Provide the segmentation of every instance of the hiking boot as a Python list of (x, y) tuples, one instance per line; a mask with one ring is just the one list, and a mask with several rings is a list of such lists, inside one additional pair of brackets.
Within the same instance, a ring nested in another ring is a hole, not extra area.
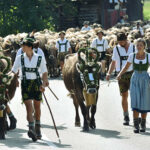
[(16, 124), (17, 122), (16, 118), (13, 116), (9, 118), (10, 120), (10, 125), (9, 130), (12, 130), (16, 128)]
[(29, 138), (32, 138), (32, 141), (35, 141), (33, 142), (37, 141), (37, 137), (35, 131), (34, 126), (30, 126), (29, 129), (28, 134)]
[(141, 122), (140, 126), (141, 126), (140, 132), (145, 132), (146, 130), (146, 119), (142, 119)]
[(40, 124), (35, 124), (35, 130), (37, 137), (37, 139), (41, 139), (42, 135), (41, 134), (41, 129), (39, 128), (41, 128)]
[(125, 116), (124, 119), (123, 125), (129, 125), (129, 120), (130, 122), (129, 117), (130, 116)]
[(135, 118), (137, 119), (134, 119), (134, 133), (139, 133), (139, 118)]

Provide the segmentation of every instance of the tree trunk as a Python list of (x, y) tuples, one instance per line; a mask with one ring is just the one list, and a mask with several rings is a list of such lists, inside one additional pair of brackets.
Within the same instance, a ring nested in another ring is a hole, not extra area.
[(129, 18), (129, 21), (143, 20), (143, 2), (142, 4), (141, 0), (127, 0), (127, 14)]

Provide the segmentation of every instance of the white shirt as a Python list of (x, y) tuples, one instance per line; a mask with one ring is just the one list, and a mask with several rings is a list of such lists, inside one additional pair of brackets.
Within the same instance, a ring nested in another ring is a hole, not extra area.
[(81, 29), (81, 31), (88, 31), (92, 29), (89, 25), (88, 27), (83, 26)]
[[(108, 41), (106, 39), (102, 38), (102, 40), (99, 40), (99, 38), (97, 38), (93, 40), (91, 46), (93, 48), (97, 48), (97, 49), (99, 53), (100, 52), (107, 51), (105, 50), (109, 48)], [(103, 46), (99, 46), (97, 47), (97, 44), (105, 44)]]
[[(28, 57), (26, 54), (27, 53), (22, 54), (24, 55), (24, 63), (25, 67), (30, 68), (36, 68), (39, 55), (35, 53), (34, 52), (32, 57), (30, 61)], [(17, 56), (13, 66), (12, 69), (13, 72), (16, 73), (19, 71), (20, 71), (21, 75), (21, 80), (22, 78), (22, 70), (21, 59), (21, 55)], [(38, 70), (40, 74), (42, 74), (46, 72), (47, 72), (47, 68), (45, 62), (44, 63), (44, 58), (42, 57), (41, 63)], [(30, 80), (38, 79), (37, 78), (36, 73), (34, 73), (26, 72), (26, 78)]]
[[(135, 56), (134, 63), (139, 64), (140, 64), (141, 61), (143, 63), (141, 64), (146, 64), (147, 62), (147, 56), (146, 54), (145, 59), (141, 60), (137, 59), (136, 56), (135, 54)], [(134, 53), (131, 53), (128, 58), (127, 62), (133, 63)], [(150, 65), (150, 53), (148, 53), (148, 62)]]
[(142, 27), (137, 28), (137, 26), (132, 28), (134, 29), (132, 30), (139, 30), (142, 36), (144, 35), (144, 32)]
[[(129, 46), (127, 53), (124, 47), (121, 47), (118, 43), (117, 47), (118, 45), (118, 51), (119, 49), (120, 56), (129, 56), (132, 52), (133, 54), (133, 48), (134, 46), (131, 42)], [(118, 53), (116, 47), (114, 47), (113, 52), (112, 60), (115, 61), (116, 61), (116, 71), (119, 72), (120, 70), (120, 66), (121, 62), (120, 64), (120, 58)], [(123, 60), (122, 63), (121, 70), (126, 64), (127, 60)], [(133, 65), (130, 65), (130, 66), (127, 71), (128, 73), (128, 71), (132, 71), (133, 69)], [(135, 50), (136, 52), (136, 49)]]
[[(46, 64), (46, 62), (45, 56), (41, 48), (38, 48), (37, 53), (39, 55), (43, 57)], [(23, 51), (21, 47), (17, 52), (16, 57), (22, 54)], [(37, 49), (33, 48), (33, 52), (34, 51)]]
[[(114, 0), (115, 4), (116, 3), (120, 2), (118, 0)], [(109, 0), (109, 3), (113, 3), (113, 0)], [(119, 0), (122, 2), (123, 2), (123, 0)], [(124, 1), (127, 2), (126, 0)]]
[[(59, 40), (59, 43), (66, 43), (67, 39), (65, 37), (63, 41), (59, 38), (58, 40), (56, 43), (56, 47), (58, 50), (59, 53), (59, 46), (58, 42)], [(65, 52), (65, 45), (61, 45), (60, 48), (61, 48), (60, 52)], [(70, 47), (71, 47), (69, 42), (68, 40), (66, 47), (67, 45), (67, 50), (68, 52)]]

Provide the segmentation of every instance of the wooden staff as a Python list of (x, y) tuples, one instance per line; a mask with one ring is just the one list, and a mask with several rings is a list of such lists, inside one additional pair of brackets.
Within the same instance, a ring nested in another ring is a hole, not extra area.
[(59, 134), (55, 123), (55, 122), (51, 109), (49, 104), (48, 103), (47, 99), (44, 92), (43, 91), (44, 98), (48, 107), (48, 108), (50, 112), (50, 116), (51, 114), (52, 119), (55, 129), (57, 136), (60, 142), (60, 140)]
[(51, 92), (55, 97), (58, 101), (59, 99), (49, 86), (48, 87)]

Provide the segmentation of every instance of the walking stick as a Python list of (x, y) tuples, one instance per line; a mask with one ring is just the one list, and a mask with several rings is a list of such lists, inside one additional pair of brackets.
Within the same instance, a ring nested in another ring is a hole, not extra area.
[(44, 98), (49, 109), (52, 119), (55, 129), (57, 136), (59, 140), (59, 142), (61, 142), (60, 139), (59, 135), (55, 122), (51, 109), (49, 104), (48, 103), (47, 99), (43, 91)]
[(49, 86), (48, 87), (51, 92), (55, 97), (58, 101), (59, 99)]

